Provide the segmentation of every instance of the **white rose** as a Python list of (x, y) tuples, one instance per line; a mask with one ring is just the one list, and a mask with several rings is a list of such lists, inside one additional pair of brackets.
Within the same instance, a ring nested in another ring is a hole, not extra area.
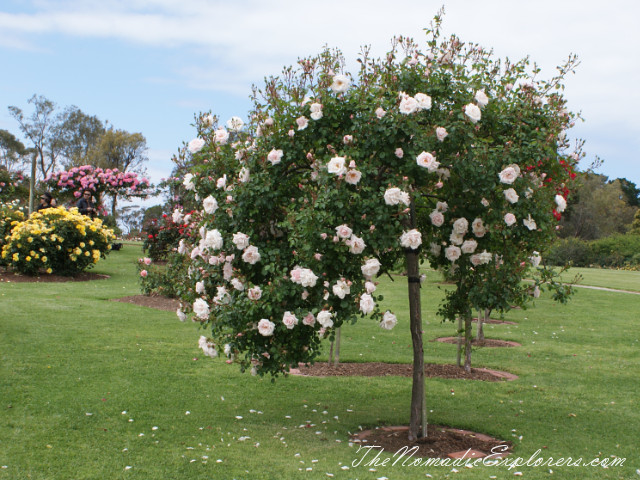
[(341, 175), (345, 174), (347, 170), (345, 165), (345, 161), (346, 161), (345, 157), (333, 157), (329, 162), (327, 166), (328, 173), (332, 173), (337, 175)]
[(377, 288), (375, 284), (372, 282), (368, 281), (366, 282), (365, 283), (365, 288), (366, 292), (370, 294), (374, 292)]
[(508, 213), (504, 215), (504, 220), (507, 226), (512, 226), (517, 220), (514, 214), (512, 213)]
[(448, 210), (448, 203), (439, 201), (436, 205), (436, 210), (444, 213), (445, 212)]
[(477, 105), (473, 104), (469, 104), (464, 107), (464, 112), (467, 116), (473, 123), (477, 123), (481, 118), (481, 113), (480, 109)]
[(382, 119), (386, 114), (386, 112), (382, 107), (378, 107), (375, 111), (376, 116), (378, 119)]
[(436, 257), (440, 255), (441, 251), (441, 245), (438, 244), (434, 242), (433, 242), (431, 243), (430, 244), (430, 251), (432, 255), (436, 256)]
[(283, 151), (279, 149), (278, 150), (274, 149), (272, 149), (269, 153), (267, 157), (267, 160), (273, 165), (280, 163), (283, 155)]
[(186, 320), (186, 316), (184, 312), (179, 308), (178, 308), (176, 312), (177, 315), (180, 321), (183, 322)]
[(451, 245), (445, 249), (445, 256), (449, 261), (454, 262), (461, 257), (461, 249), (455, 245)]
[(533, 267), (536, 268), (540, 265), (542, 259), (539, 253), (540, 252), (534, 251), (531, 257), (529, 257), (530, 260)]
[(317, 314), (316, 318), (319, 324), (324, 328), (330, 328), (332, 327), (334, 323), (332, 319), (332, 313), (328, 311), (324, 310), (322, 310)]
[(519, 199), (519, 197), (517, 193), (514, 188), (509, 188), (503, 192), (506, 200), (510, 203), (512, 204), (516, 203)]
[(349, 169), (351, 170), (348, 170), (345, 176), (345, 181), (350, 184), (355, 185), (359, 182), (363, 174), (359, 171), (354, 169)]
[(486, 229), (484, 226), (482, 219), (478, 218), (476, 218), (472, 223), (472, 230), (475, 236), (479, 238), (483, 237), (486, 233)]
[(310, 107), (311, 114), (310, 115), (311, 119), (315, 120), (319, 120), (323, 117), (322, 104), (318, 103), (312, 103)]
[(393, 187), (386, 190), (384, 194), (384, 200), (387, 205), (396, 205), (402, 203), (408, 206), (410, 202), (408, 193), (404, 192), (399, 188)]
[(249, 236), (243, 233), (239, 232), (238, 232), (234, 234), (233, 235), (233, 242), (239, 250), (243, 250), (249, 246)]
[(474, 240), (467, 240), (462, 243), (461, 248), (462, 253), (468, 254), (472, 254), (476, 249), (478, 245), (478, 243)]
[(347, 239), (351, 237), (353, 233), (352, 229), (345, 224), (344, 224), (335, 228), (337, 236), (342, 239)]
[(250, 175), (250, 171), (246, 167), (242, 167), (242, 169), (240, 170), (238, 178), (239, 182), (245, 183), (249, 181)]
[(373, 258), (367, 260), (364, 265), (361, 266), (361, 270), (363, 274), (366, 278), (370, 278), (376, 275), (380, 271), (381, 264), (377, 258)]
[(443, 225), (445, 220), (444, 216), (440, 211), (436, 210), (435, 210), (430, 214), (430, 218), (431, 222), (434, 226), (439, 227)]
[(420, 246), (422, 242), (421, 233), (417, 229), (413, 229), (403, 233), (400, 238), (400, 242), (402, 247), (407, 248), (416, 249)]
[(274, 333), (275, 324), (267, 319), (261, 319), (258, 323), (258, 330), (261, 335), (266, 336), (270, 336)]
[(333, 77), (333, 81), (330, 87), (333, 92), (338, 93), (343, 93), (347, 91), (350, 85), (350, 79), (346, 76), (342, 74), (338, 74)]
[(456, 233), (454, 230), (450, 235), (449, 239), (452, 244), (457, 245), (462, 245), (462, 244), (464, 240), (464, 235), (462, 234)]
[(260, 299), (262, 295), (262, 291), (260, 287), (258, 286), (254, 286), (247, 291), (247, 295), (250, 300), (252, 300), (256, 301)]
[(518, 175), (517, 171), (511, 166), (507, 167), (498, 174), (500, 179), (501, 183), (508, 184), (513, 184), (516, 179), (517, 179)]
[(253, 246), (248, 246), (244, 251), (242, 256), (242, 260), (252, 265), (260, 261), (261, 257), (257, 247)]
[(490, 262), (493, 258), (493, 255), (485, 250), (483, 252), (479, 254), (479, 258), (480, 258), (482, 264), (486, 264)]
[(229, 138), (229, 134), (224, 128), (220, 128), (215, 131), (215, 133), (214, 138), (215, 142), (221, 145), (222, 145), (226, 144)]
[(369, 294), (365, 293), (361, 295), (361, 298), (359, 303), (361, 312), (366, 315), (372, 312), (375, 306), (375, 303), (372, 296)]
[(212, 214), (217, 210), (218, 206), (218, 204), (216, 200), (213, 196), (209, 195), (203, 202), (203, 207), (206, 213), (208, 214)]
[(216, 250), (221, 249), (223, 245), (223, 239), (221, 233), (216, 229), (207, 231), (205, 236), (201, 242), (201, 248), (210, 248)]
[(204, 139), (198, 138), (193, 138), (188, 144), (188, 150), (193, 154), (194, 154), (198, 152), (204, 147), (205, 143)]
[(447, 130), (443, 127), (437, 127), (436, 130), (436, 135), (437, 139), (441, 142), (448, 136), (448, 134)]
[(535, 221), (531, 216), (530, 213), (526, 219), (523, 219), (523, 223), (528, 229), (532, 231), (537, 229), (537, 225)]
[(380, 327), (384, 329), (389, 330), (393, 329), (397, 323), (397, 317), (389, 311), (388, 311), (383, 315), (383, 319), (380, 323)]
[(354, 235), (352, 235), (348, 241), (349, 247), (350, 252), (356, 254), (361, 254), (366, 246), (366, 245), (363, 239)]
[(244, 123), (242, 119), (236, 116), (232, 116), (226, 123), (227, 127), (231, 130), (236, 132), (240, 131), (243, 127)]
[(477, 103), (480, 108), (484, 108), (488, 103), (489, 100), (486, 94), (483, 89), (477, 91), (475, 95), (475, 99)]
[(318, 277), (314, 274), (312, 270), (308, 269), (302, 269), (300, 277), (300, 284), (304, 287), (315, 287)]
[(212, 126), (214, 122), (214, 118), (213, 115), (209, 114), (202, 117), (202, 122), (203, 126), (208, 127)]
[(400, 159), (403, 158), (404, 154), (404, 152), (402, 148), (396, 148), (395, 152), (394, 153), (396, 157)]
[(210, 311), (209, 306), (205, 300), (199, 298), (194, 301), (193, 307), (193, 311), (199, 318), (203, 319), (207, 319), (209, 315)]
[(231, 281), (232, 286), (238, 291), (244, 291), (245, 287), (243, 283), (238, 279), (237, 278), (233, 278)]
[(566, 209), (567, 203), (563, 196), (559, 195), (555, 195), (556, 210), (558, 213), (562, 213)]
[(432, 101), (431, 97), (423, 93), (417, 93), (414, 97), (414, 98), (417, 103), (417, 107), (421, 110), (428, 110), (430, 109), (432, 105)]
[(418, 103), (415, 98), (408, 96), (404, 96), (400, 102), (399, 109), (402, 114), (408, 115), (413, 113), (418, 110)]
[(434, 156), (430, 153), (424, 151), (417, 156), (416, 160), (418, 165), (422, 167), (427, 168), (430, 173), (434, 172), (439, 168), (440, 163), (436, 161)]
[[(296, 122), (299, 131), (302, 130), (306, 129), (308, 125), (308, 120), (306, 117), (302, 116), (298, 118), (297, 117)], [(293, 135), (291, 134), (292, 130), (291, 129), (290, 133), (291, 138)]]
[(204, 281), (200, 281), (196, 283), (195, 288), (196, 293), (201, 294), (205, 292), (205, 286)]
[(180, 223), (183, 217), (183, 216), (180, 210), (176, 209), (175, 209), (172, 214), (172, 219), (174, 223)]
[(332, 288), (333, 293), (341, 299), (344, 299), (346, 295), (350, 294), (350, 288), (348, 284), (343, 280), (338, 280), (337, 282)]
[(468, 224), (469, 226), (467, 219), (463, 217), (456, 219), (453, 224), (453, 231), (457, 234), (464, 235), (468, 230)]
[(295, 315), (288, 311), (286, 311), (283, 316), (283, 323), (288, 329), (292, 329), (297, 325), (299, 321)]
[(312, 326), (315, 324), (316, 320), (314, 316), (310, 311), (303, 319), (302, 322), (303, 324), (308, 326)]
[(190, 191), (195, 190), (195, 185), (193, 182), (194, 175), (190, 173), (187, 173), (184, 178), (183, 183), (183, 187), (184, 185), (185, 189), (190, 190)]

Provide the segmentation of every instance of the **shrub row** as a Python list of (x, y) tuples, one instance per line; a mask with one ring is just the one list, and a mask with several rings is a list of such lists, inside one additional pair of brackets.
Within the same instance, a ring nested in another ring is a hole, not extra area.
[(607, 237), (595, 240), (587, 241), (574, 238), (559, 239), (545, 256), (548, 264), (555, 265), (562, 265), (569, 263), (577, 267), (587, 267), (594, 266), (612, 268), (625, 268), (640, 269), (640, 234), (626, 233)]

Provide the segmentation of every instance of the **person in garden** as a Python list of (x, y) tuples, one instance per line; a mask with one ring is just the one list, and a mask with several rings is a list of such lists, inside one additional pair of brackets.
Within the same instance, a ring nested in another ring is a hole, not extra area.
[(92, 194), (90, 190), (84, 190), (81, 197), (78, 201), (76, 205), (80, 214), (86, 215), (92, 218), (96, 216), (97, 212), (96, 208), (94, 206), (92, 199)]
[(56, 207), (58, 205), (57, 204), (50, 192), (44, 192), (40, 197), (40, 203), (35, 209), (36, 212), (44, 209)]

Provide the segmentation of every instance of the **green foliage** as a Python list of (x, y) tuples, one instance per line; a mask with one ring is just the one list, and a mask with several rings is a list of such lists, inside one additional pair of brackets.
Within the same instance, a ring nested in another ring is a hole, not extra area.
[(141, 292), (145, 295), (159, 295), (172, 298), (179, 298), (187, 294), (190, 284), (188, 274), (188, 268), (189, 264), (188, 257), (175, 253), (169, 253), (165, 261), (157, 263), (148, 257), (139, 259), (138, 264), (138, 269), (140, 277)]
[(7, 202), (15, 200), (26, 204), (29, 197), (29, 188), (28, 181), (21, 172), (11, 172), (0, 166), (0, 202)]
[(34, 212), (28, 219), (15, 225), (2, 250), (2, 260), (14, 270), (24, 274), (35, 275), (42, 271), (50, 274), (73, 275), (91, 267), (107, 254), (111, 248), (111, 242), (115, 237), (112, 231), (103, 227), (102, 221), (78, 214), (77, 209), (67, 210), (61, 207)]
[(582, 267), (596, 266), (613, 268), (632, 267), (640, 266), (640, 235), (633, 233), (612, 236), (590, 241), (573, 238), (560, 239), (555, 243), (546, 255), (546, 261), (552, 265), (563, 265), (570, 262), (573, 266)]
[(158, 218), (150, 217), (143, 226), (143, 230), (142, 235), (144, 239), (143, 250), (147, 252), (150, 258), (155, 261), (160, 260), (166, 260), (170, 253), (175, 250), (179, 243), (186, 240), (191, 241), (196, 234), (195, 229), (201, 218), (200, 212), (193, 211), (184, 215), (179, 211), (172, 215), (163, 214)]

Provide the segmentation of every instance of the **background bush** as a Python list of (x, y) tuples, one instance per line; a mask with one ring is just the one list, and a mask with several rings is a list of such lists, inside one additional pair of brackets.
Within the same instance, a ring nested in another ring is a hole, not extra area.
[(562, 265), (571, 262), (573, 266), (580, 267), (596, 266), (614, 268), (640, 268), (640, 234), (629, 233), (625, 234), (614, 235), (596, 240), (588, 241), (572, 238), (558, 240), (546, 255), (546, 262), (553, 265)]
[[(0, 201), (0, 251), (6, 242), (6, 237), (10, 235), (15, 226), (23, 220), (25, 216), (23, 209), (19, 205), (17, 201), (15, 201), (8, 203), (4, 203)], [(0, 265), (4, 265), (7, 263), (0, 257)]]
[(26, 220), (15, 225), (10, 236), (6, 237), (6, 243), (3, 247), (1, 256), (4, 262), (17, 272), (35, 276), (40, 270), (63, 275), (73, 275), (91, 267), (107, 254), (115, 237), (112, 231), (104, 227), (101, 220), (95, 219), (79, 214), (75, 208), (68, 210), (62, 207), (58, 207), (35, 212)]

